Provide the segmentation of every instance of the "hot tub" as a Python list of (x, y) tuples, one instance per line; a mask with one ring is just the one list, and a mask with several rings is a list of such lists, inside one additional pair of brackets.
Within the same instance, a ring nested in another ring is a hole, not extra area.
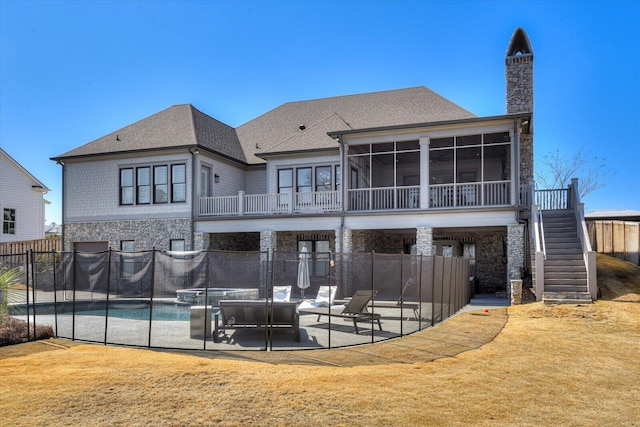
[[(259, 295), (259, 289), (255, 288), (191, 288), (189, 289), (185, 289), (177, 290), (177, 301), (200, 306), (209, 305), (217, 307), (219, 300), (237, 300), (258, 299)], [(205, 296), (207, 300), (205, 305)]]

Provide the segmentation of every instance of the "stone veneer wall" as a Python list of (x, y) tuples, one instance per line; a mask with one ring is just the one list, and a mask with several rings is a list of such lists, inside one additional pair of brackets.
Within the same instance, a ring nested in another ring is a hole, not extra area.
[[(525, 264), (525, 227), (522, 223), (517, 225), (507, 226), (507, 233), (508, 261), (507, 267), (508, 281), (509, 284), (513, 280), (521, 280), (523, 277), (523, 272)], [(511, 286), (506, 286), (509, 291)]]
[(192, 220), (188, 219), (152, 219), (150, 220), (134, 220), (70, 223), (65, 223), (65, 237), (64, 246), (65, 250), (73, 250), (73, 242), (88, 242), (107, 241), (110, 248), (120, 249), (120, 241), (134, 241), (134, 250), (147, 250), (151, 249), (170, 250), (170, 240), (175, 239), (185, 240), (185, 248), (188, 250), (193, 248)]
[(274, 231), (260, 231), (260, 252), (267, 252), (276, 249), (277, 245), (277, 233)]
[(433, 227), (418, 227), (416, 234), (416, 250), (418, 254), (429, 256), (433, 255)]
[(208, 250), (214, 250), (241, 251), (260, 251), (260, 232), (246, 232), (244, 233), (208, 233), (209, 239)]
[(336, 244), (336, 238), (334, 230), (319, 230), (315, 231), (285, 232), (278, 232), (278, 250), (286, 252), (298, 252), (298, 240), (315, 240), (314, 236), (327, 236), (329, 241), (330, 250), (335, 252)]
[(390, 233), (378, 230), (352, 230), (352, 253), (368, 253), (372, 252), (390, 254), (398, 254), (405, 252), (405, 241), (415, 241), (415, 234), (397, 233)]
[(522, 55), (508, 56), (505, 61), (506, 79), (507, 88), (506, 97), (506, 104), (507, 114), (521, 113), (526, 112), (533, 112), (533, 54), (524, 54)]
[(504, 290), (508, 289), (507, 270), (508, 257), (507, 242), (507, 234), (506, 229), (504, 231), (468, 232), (448, 232), (444, 235), (435, 230), (434, 235), (434, 239), (454, 240), (461, 242), (475, 242), (476, 250), (475, 274), (478, 280), (478, 293), (495, 292), (497, 289)]
[[(506, 68), (506, 108), (507, 114), (525, 113), (529, 113), (533, 114), (533, 54), (524, 54), (526, 55), (508, 56), (505, 61)], [(527, 184), (534, 179), (534, 162), (533, 139), (533, 122), (530, 122), (530, 134), (520, 134), (520, 184)]]
[(520, 185), (528, 185), (534, 178), (534, 162), (533, 133), (532, 129), (530, 134), (520, 134)]

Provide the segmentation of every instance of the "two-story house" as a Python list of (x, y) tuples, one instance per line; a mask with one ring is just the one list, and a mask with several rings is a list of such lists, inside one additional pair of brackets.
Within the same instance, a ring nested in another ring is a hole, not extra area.
[(520, 278), (527, 251), (526, 224), (521, 217), (521, 189), (533, 180), (533, 52), (524, 30), (517, 29), (510, 40), (506, 57), (506, 114), (480, 118), (427, 88), (419, 87), (286, 103), (234, 129), (189, 105), (176, 105), (51, 159), (63, 166), (63, 237), (65, 249), (92, 251), (105, 249), (138, 250), (155, 248), (171, 250), (298, 251), (305, 247), (312, 252), (361, 253), (365, 252), (433, 254), (470, 257), (480, 284), (486, 289), (505, 288), (511, 278)]
[(1, 148), (0, 149), (0, 209), (2, 213), (2, 227), (0, 231), (0, 243), (43, 239), (45, 234), (45, 206), (49, 203), (43, 196), (50, 190)]

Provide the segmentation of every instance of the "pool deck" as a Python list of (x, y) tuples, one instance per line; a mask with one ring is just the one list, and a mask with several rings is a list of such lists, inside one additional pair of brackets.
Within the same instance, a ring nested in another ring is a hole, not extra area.
[[(316, 316), (310, 315), (301, 316), (301, 339), (299, 343), (294, 341), (292, 331), (288, 329), (274, 331), (269, 341), (264, 329), (233, 330), (219, 343), (213, 343), (211, 339), (191, 339), (189, 322), (165, 321), (152, 322), (151, 333), (148, 322), (123, 319), (108, 319), (107, 338), (110, 343), (140, 347), (140, 343), (150, 343), (154, 350), (186, 352), (213, 357), (252, 358), (274, 363), (290, 360), (302, 363), (318, 351), (321, 355), (331, 346), (331, 353), (361, 351), (365, 347), (370, 354), (382, 354), (391, 346), (397, 353), (397, 346), (407, 347), (407, 360), (433, 359), (454, 353), (459, 350), (474, 348), (497, 335), (506, 322), (508, 299), (486, 295), (479, 295), (455, 315), (432, 327), (423, 309), (422, 318), (400, 322), (397, 309), (392, 312), (383, 312), (383, 331), (363, 324), (361, 334), (356, 334), (351, 322), (345, 322), (341, 319), (333, 319), (329, 336), (329, 323), (322, 320), (318, 322)], [(77, 316), (75, 322), (75, 340), (102, 343), (105, 338), (105, 319), (92, 316)], [(73, 327), (70, 316), (66, 319), (58, 319), (58, 327), (61, 332), (71, 332)], [(436, 351), (425, 351), (423, 347), (427, 344), (447, 347)], [(465, 335), (469, 342), (463, 345), (458, 342)], [(38, 323), (47, 323), (43, 316), (38, 316)], [(439, 340), (425, 337), (440, 336)], [(427, 329), (417, 332), (419, 326)], [(338, 354), (330, 356), (333, 361)], [(485, 324), (477, 329), (477, 324)]]

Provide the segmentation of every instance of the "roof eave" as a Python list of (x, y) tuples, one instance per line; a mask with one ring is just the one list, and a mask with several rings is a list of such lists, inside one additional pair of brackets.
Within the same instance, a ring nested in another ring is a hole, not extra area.
[(265, 157), (270, 157), (290, 155), (305, 154), (326, 152), (339, 151), (339, 147), (338, 146), (334, 147), (328, 148), (323, 148), (303, 150), (295, 150), (285, 151), (270, 153), (260, 153), (254, 154), (255, 156), (266, 160)]
[(387, 131), (408, 129), (426, 127), (431, 127), (449, 125), (467, 124), (477, 122), (484, 122), (520, 118), (528, 118), (533, 114), (529, 112), (525, 112), (525, 113), (480, 117), (431, 122), (410, 124), (384, 126), (380, 127), (367, 128), (347, 130), (327, 132), (327, 135), (334, 139), (342, 135)]
[(126, 155), (136, 153), (145, 153), (163, 151), (167, 151), (184, 150), (191, 151), (194, 149), (202, 150), (245, 166), (249, 164), (231, 156), (212, 150), (209, 148), (199, 144), (195, 145), (186, 145), (170, 147), (160, 147), (132, 150), (115, 151), (103, 153), (95, 153), (79, 155), (51, 157), (50, 160), (57, 162), (63, 162), (67, 160), (76, 160), (80, 159), (101, 157), (108, 156), (113, 156)]

